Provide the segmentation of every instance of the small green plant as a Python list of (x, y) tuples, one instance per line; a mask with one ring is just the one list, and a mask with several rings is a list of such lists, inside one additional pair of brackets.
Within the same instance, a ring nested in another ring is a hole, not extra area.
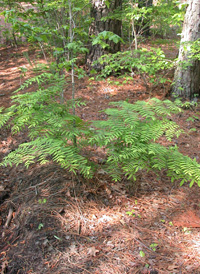
[(44, 204), (48, 201), (45, 199), (39, 199), (38, 202), (40, 204)]
[(135, 210), (134, 209), (130, 211), (128, 211), (125, 213), (129, 216), (131, 216), (135, 217)]
[[(64, 87), (65, 79), (58, 74), (44, 73), (28, 80), (15, 92), (16, 94), (12, 97), (13, 101), (13, 105), (9, 108), (5, 110), (1, 109), (2, 114), (0, 114), (0, 127), (10, 120), (10, 124), (13, 134), (24, 130), (28, 130), (28, 141), (22, 144), (14, 151), (7, 156), (1, 164), (6, 166), (14, 164), (18, 165), (22, 163), (27, 167), (36, 162), (43, 164), (45, 164), (52, 160), (61, 165), (61, 167), (66, 168), (75, 173), (77, 171), (81, 172), (86, 177), (92, 175), (91, 166), (86, 158), (81, 155), (82, 142), (84, 142), (86, 135), (91, 134), (87, 124), (83, 122), (80, 118), (72, 114), (73, 103), (69, 101), (68, 102), (60, 103), (60, 96)], [(34, 83), (37, 83), (38, 87), (37, 91), (28, 93), (23, 93), (23, 90)], [(74, 136), (79, 139), (74, 143)], [(81, 105), (78, 101), (76, 104)]]
[[(125, 213), (129, 216), (136, 217), (135, 211), (134, 209), (130, 211), (128, 211)], [(141, 215), (139, 214), (137, 214), (137, 217), (140, 218), (141, 218)]]
[(192, 115), (194, 116), (190, 117), (185, 121), (190, 122), (191, 120), (192, 124), (196, 119), (197, 121), (200, 120), (200, 118), (198, 116)]
[(144, 251), (141, 250), (139, 253), (140, 255), (140, 257), (144, 258), (146, 256), (144, 252)]
[(192, 128), (188, 131), (191, 132), (196, 132), (198, 130), (196, 128)]
[(190, 117), (185, 121), (190, 122), (190, 121), (193, 122), (196, 120), (192, 117)]
[[(71, 112), (74, 106), (74, 101), (61, 102), (60, 96), (64, 88), (65, 80), (59, 73), (53, 73), (46, 72), (26, 81), (15, 93), (13, 97), (13, 105), (6, 109), (0, 108), (0, 128), (8, 122), (11, 127), (13, 134), (24, 130), (28, 131), (28, 140), (6, 156), (0, 165), (18, 165), (24, 163), (26, 167), (36, 162), (43, 164), (53, 161), (59, 164), (63, 168), (67, 169), (71, 172), (75, 173), (79, 172), (86, 177), (92, 177), (94, 165), (88, 158), (84, 156), (84, 151), (90, 145), (100, 146), (105, 148), (107, 153), (107, 158), (104, 168), (115, 181), (120, 180), (124, 176), (131, 180), (136, 180), (137, 174), (142, 170), (151, 171), (165, 170), (172, 181), (179, 179), (181, 185), (185, 182), (190, 182), (190, 187), (196, 182), (200, 187), (200, 166), (195, 159), (193, 160), (188, 157), (181, 154), (176, 146), (172, 147), (165, 147), (159, 144), (160, 137), (164, 137), (170, 141), (174, 138), (178, 137), (182, 132), (176, 123), (169, 119), (171, 114), (180, 112), (181, 110), (178, 106), (169, 100), (161, 101), (155, 98), (148, 101), (139, 101), (134, 104), (123, 102), (111, 103), (116, 108), (110, 108), (104, 111), (108, 116), (108, 120), (93, 122), (93, 126), (89, 123), (85, 122)], [(24, 89), (37, 82), (38, 87), (35, 92), (24, 93)], [(81, 103), (76, 102), (76, 105), (81, 106)], [(133, 211), (129, 214), (134, 215)]]
[(193, 115), (193, 118), (198, 121), (200, 120), (200, 117)]
[(186, 227), (184, 227), (182, 231), (186, 234), (191, 234), (191, 230), (190, 230)]
[(156, 249), (158, 245), (159, 244), (153, 243), (150, 245), (150, 248), (154, 251), (156, 251)]
[(184, 109), (194, 109), (195, 106), (196, 108), (198, 104), (196, 103), (198, 102), (192, 101), (187, 101), (183, 103), (182, 102), (181, 107)]
[(38, 226), (38, 230), (40, 230), (44, 227), (43, 223), (40, 223)]

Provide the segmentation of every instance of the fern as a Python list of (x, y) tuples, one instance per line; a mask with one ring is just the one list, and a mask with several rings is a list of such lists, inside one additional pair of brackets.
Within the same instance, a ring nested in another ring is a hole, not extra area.
[[(52, 82), (50, 83), (56, 82), (57, 79), (58, 81), (58, 75), (54, 75), (51, 73), (46, 72), (41, 74), (40, 74), (25, 81), (24, 84), (21, 85), (19, 89), (18, 89), (13, 93), (16, 93), (21, 90), (23, 90), (28, 87), (34, 83), (36, 83), (40, 86), (45, 83), (49, 83)], [(59, 83), (61, 80), (63, 79), (59, 79)]]
[(0, 118), (1, 116), (0, 123), (0, 128), (6, 124), (13, 115), (13, 110), (12, 112), (13, 107), (12, 105), (12, 107), (8, 109), (6, 113), (4, 113), (4, 109), (2, 106), (0, 109)]
[[(62, 167), (67, 169), (75, 173), (78, 171), (88, 178), (92, 173), (91, 166), (88, 160), (81, 155), (82, 143), (85, 139), (87, 135), (91, 133), (87, 124), (81, 120), (78, 116), (73, 115), (71, 109), (72, 103), (69, 101), (62, 105), (59, 101), (59, 96), (64, 87), (64, 79), (59, 76), (48, 73), (44, 73), (28, 80), (17, 90), (18, 94), (13, 96), (12, 97), (14, 105), (0, 113), (0, 126), (2, 126), (10, 120), (11, 129), (13, 133), (21, 132), (24, 128), (28, 130), (28, 136), (30, 141), (20, 145), (17, 149), (8, 155), (1, 164), (6, 166), (8, 165), (24, 163), (26, 167), (35, 162), (38, 162), (44, 164), (51, 160), (57, 163)], [(23, 89), (24, 89), (36, 82), (38, 84), (38, 88), (35, 92), (23, 93)], [(77, 136), (77, 142), (74, 146), (74, 137)]]
[(88, 160), (79, 154), (80, 152), (78, 148), (69, 144), (67, 144), (65, 140), (60, 139), (56, 138), (56, 139), (48, 137), (37, 138), (31, 142), (21, 144), (15, 151), (11, 152), (8, 156), (4, 158), (4, 163), (3, 161), (4, 166), (11, 165), (13, 164), (18, 165), (24, 163), (26, 167), (28, 167), (37, 161), (42, 164), (45, 164), (49, 162), (49, 156), (51, 156), (52, 160), (57, 163), (63, 168), (66, 168), (70, 171), (76, 173), (78, 169), (85, 177), (89, 177), (91, 174), (91, 168), (88, 164)]
[(177, 147), (165, 147), (159, 144), (159, 138), (163, 136), (170, 141), (173, 137), (177, 137), (182, 133), (177, 124), (169, 119), (172, 113), (177, 113), (182, 110), (175, 104), (168, 100), (162, 101), (156, 99), (152, 99), (147, 102), (139, 101), (134, 104), (130, 104), (126, 102), (111, 103), (118, 108), (111, 108), (104, 111), (108, 116), (108, 121), (97, 121), (93, 123), (98, 129), (96, 135), (89, 140), (93, 144), (99, 144), (107, 149), (107, 160), (106, 169), (115, 181), (120, 180), (124, 174), (129, 178), (136, 179), (136, 173), (140, 170), (160, 170), (165, 169), (172, 180), (181, 179), (181, 184), (190, 180), (190, 186), (195, 182), (200, 186), (200, 165), (195, 161), (183, 155), (179, 152)]
[[(177, 137), (182, 133), (177, 124), (170, 118), (171, 114), (180, 112), (179, 102), (173, 104), (170, 100), (161, 101), (157, 99), (152, 99), (147, 102), (143, 101), (139, 101), (134, 104), (123, 102), (111, 103), (115, 108), (110, 108), (104, 111), (108, 116), (108, 121), (99, 121), (93, 122), (94, 126), (92, 129), (90, 124), (83, 121), (77, 116), (72, 114), (72, 103), (69, 101), (62, 104), (58, 101), (65, 84), (64, 79), (57, 74), (44, 73), (26, 81), (13, 97), (13, 104), (10, 108), (4, 109), (0, 108), (0, 128), (9, 122), (13, 133), (16, 133), (24, 129), (28, 131), (28, 140), (5, 157), (1, 165), (18, 165), (23, 163), (27, 167), (36, 162), (43, 164), (53, 161), (57, 163), (63, 168), (65, 168), (74, 173), (79, 172), (88, 177), (92, 176), (93, 172), (93, 164), (87, 158), (83, 156), (83, 149), (87, 148), (88, 144), (94, 144), (105, 147), (107, 152), (107, 160), (105, 168), (115, 181), (120, 180), (124, 174), (129, 178), (136, 179), (137, 172), (141, 170), (167, 170), (167, 174), (171, 177), (172, 181), (177, 179), (181, 180), (181, 184), (190, 181), (190, 187), (196, 182), (200, 187), (200, 166), (195, 159), (193, 160), (179, 152), (177, 147), (165, 147), (159, 144), (160, 137), (164, 137), (171, 142), (172, 138)], [(23, 93), (24, 89), (35, 82), (39, 85), (35, 92)], [(74, 137), (76, 137), (77, 143), (74, 142)]]

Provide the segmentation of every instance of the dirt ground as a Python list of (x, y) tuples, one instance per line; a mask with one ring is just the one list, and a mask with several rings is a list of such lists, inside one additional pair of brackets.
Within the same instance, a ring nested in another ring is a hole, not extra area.
[[(0, 168), (0, 244), (1, 274), (7, 273), (12, 274), (66, 274), (70, 273), (117, 274), (173, 274), (200, 273), (200, 190), (196, 184), (191, 188), (186, 184), (180, 187), (179, 182), (171, 183), (164, 171), (158, 174), (150, 173), (141, 173), (137, 180), (137, 188), (130, 184), (125, 178), (120, 182), (114, 184), (101, 168), (92, 180), (87, 180), (71, 174), (52, 163), (47, 165), (41, 166), (34, 164), (28, 170), (21, 166)], [(136, 76), (131, 83), (122, 86), (114, 84), (114, 79), (96, 82), (88, 79), (76, 80), (77, 97), (85, 99), (86, 105), (77, 109), (77, 113), (83, 120), (105, 119), (104, 114), (99, 111), (108, 107), (109, 102), (129, 99), (130, 103), (155, 96), (161, 99), (169, 94), (169, 85), (158, 87), (150, 95), (146, 90), (140, 77)], [(45, 62), (34, 49), (30, 50), (25, 46), (21, 46), (17, 49), (9, 47), (0, 48), (0, 107), (6, 107), (10, 105), (12, 92), (16, 90), (25, 79), (31, 76), (32, 72), (27, 72), (26, 76), (21, 75), (19, 67), (31, 68), (30, 64), (25, 57), (28, 51), (29, 58)], [(178, 140), (173, 140), (179, 147), (181, 152), (200, 161), (200, 104), (190, 109), (186, 109), (181, 115), (172, 117), (185, 131)], [(0, 160), (10, 151), (26, 140), (26, 132), (13, 136), (8, 128), (4, 127), (0, 131)], [(163, 48), (171, 58), (178, 52), (172, 45), (164, 45)], [(65, 97), (70, 99), (71, 93), (70, 80), (66, 85)], [(29, 90), (35, 90), (33, 85)], [(192, 121), (187, 118), (193, 117)]]

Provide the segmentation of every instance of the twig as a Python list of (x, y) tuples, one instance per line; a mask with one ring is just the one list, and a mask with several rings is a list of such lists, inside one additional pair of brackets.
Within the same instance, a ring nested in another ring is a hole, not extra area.
[(7, 218), (7, 220), (5, 224), (4, 228), (7, 228), (9, 225), (12, 218), (13, 210), (12, 206), (11, 208), (10, 206), (9, 212)]
[(45, 61), (48, 63), (48, 61), (44, 50), (43, 46), (41, 42), (39, 42), (39, 45), (42, 51)]
[[(8, 228), (9, 225), (11, 221), (13, 214), (13, 209), (14, 208), (10, 207), (6, 222), (4, 226), (4, 231), (7, 227)], [(5, 236), (5, 230), (2, 234), (2, 238), (6, 237)]]
[(156, 252), (144, 244), (143, 242), (136, 238), (133, 239), (135, 240), (142, 245), (147, 249), (152, 252), (155, 253), (156, 253)]

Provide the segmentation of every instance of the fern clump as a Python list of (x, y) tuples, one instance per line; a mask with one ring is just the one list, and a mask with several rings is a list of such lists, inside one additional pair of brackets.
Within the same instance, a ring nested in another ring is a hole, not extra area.
[[(92, 167), (94, 166), (87, 158), (83, 156), (83, 149), (87, 148), (91, 144), (105, 147), (107, 154), (107, 159), (105, 168), (115, 181), (120, 180), (124, 174), (129, 178), (136, 179), (137, 172), (141, 170), (167, 170), (167, 174), (171, 177), (172, 181), (176, 179), (181, 179), (181, 184), (190, 180), (191, 187), (195, 181), (200, 187), (200, 166), (195, 159), (193, 160), (179, 152), (177, 147), (165, 147), (158, 143), (161, 136), (171, 141), (173, 137), (177, 137), (182, 133), (177, 124), (170, 119), (171, 114), (182, 111), (177, 104), (168, 100), (162, 101), (156, 99), (152, 99), (147, 102), (143, 101), (139, 101), (134, 104), (123, 102), (111, 103), (116, 108), (110, 108), (104, 111), (108, 116), (108, 121), (93, 121), (94, 127), (80, 119), (79, 117), (73, 114), (74, 101), (70, 102), (61, 103), (60, 96), (63, 91), (65, 80), (58, 74), (44, 73), (26, 81), (12, 98), (14, 103), (10, 108), (4, 109), (0, 109), (0, 128), (9, 122), (13, 133), (17, 133), (23, 130), (28, 130), (28, 141), (20, 145), (17, 149), (6, 156), (1, 164), (5, 166), (14, 164), (18, 165), (24, 163), (28, 168), (30, 164), (37, 162), (44, 164), (52, 160), (57, 163), (63, 168), (75, 173), (78, 171), (86, 177), (92, 176)], [(22, 93), (24, 89), (35, 82), (39, 85), (35, 92), (28, 92)]]
[[(86, 177), (91, 175), (91, 167), (89, 164), (87, 159), (81, 155), (82, 142), (90, 132), (86, 123), (81, 120), (78, 116), (72, 114), (71, 110), (72, 106), (72, 102), (60, 103), (60, 95), (64, 87), (65, 82), (64, 78), (57, 74), (45, 73), (28, 80), (14, 93), (18, 93), (12, 97), (13, 101), (13, 105), (9, 108), (5, 110), (2, 109), (0, 115), (0, 126), (2, 126), (9, 121), (13, 133), (17, 133), (25, 129), (28, 129), (28, 133), (29, 141), (22, 144), (14, 151), (13, 151), (6, 157), (1, 165), (5, 165), (5, 166), (14, 164), (18, 165), (24, 163), (26, 167), (35, 162), (43, 164), (47, 163), (51, 159), (57, 163), (73, 172), (79, 171)], [(36, 91), (23, 93), (23, 90), (34, 83), (38, 83), (38, 87)]]
[(182, 132), (176, 123), (169, 119), (172, 113), (176, 113), (182, 110), (169, 100), (161, 101), (157, 99), (152, 99), (147, 102), (143, 101), (139, 101), (134, 104), (130, 104), (126, 102), (111, 103), (118, 108), (110, 108), (104, 111), (108, 116), (108, 121), (98, 121), (93, 124), (98, 128), (95, 136), (91, 138), (90, 142), (100, 145), (106, 148), (107, 152), (107, 160), (106, 169), (115, 181), (120, 180), (124, 174), (129, 178), (136, 179), (136, 175), (139, 170), (159, 170), (166, 169), (168, 175), (172, 180), (181, 179), (181, 184), (190, 180), (190, 186), (195, 182), (200, 186), (200, 165), (195, 161), (183, 155), (179, 152), (177, 147), (165, 147), (159, 144), (159, 138), (163, 136), (170, 141), (174, 136), (178, 137)]

